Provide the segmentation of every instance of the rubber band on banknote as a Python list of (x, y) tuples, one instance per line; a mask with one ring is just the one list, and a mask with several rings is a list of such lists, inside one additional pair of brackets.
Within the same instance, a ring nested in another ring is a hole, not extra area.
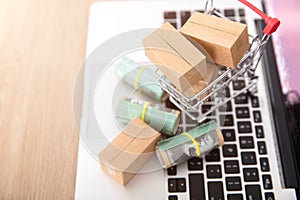
[(186, 136), (194, 143), (196, 150), (197, 157), (200, 157), (200, 153), (201, 153), (199, 144), (193, 136), (187, 132), (183, 132), (182, 134)]
[(138, 82), (139, 84), (140, 79), (142, 74), (146, 68), (145, 66), (144, 66), (140, 68), (134, 82), (134, 88), (137, 89), (138, 89), (139, 85)]
[(145, 121), (145, 117), (147, 109), (150, 103), (151, 102), (146, 102), (143, 108), (142, 115), (141, 116), (141, 120), (144, 121)]

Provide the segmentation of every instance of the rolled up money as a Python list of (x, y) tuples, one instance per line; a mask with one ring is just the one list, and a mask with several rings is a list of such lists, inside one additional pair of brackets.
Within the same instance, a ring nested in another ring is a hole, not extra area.
[(184, 132), (177, 136), (158, 142), (156, 148), (156, 152), (158, 159), (163, 167), (166, 168), (183, 163), (190, 159), (194, 157), (203, 157), (209, 153), (213, 149), (224, 144), (223, 136), (221, 132), (218, 127), (217, 123), (215, 121), (211, 121), (193, 129), (188, 132)]
[(138, 63), (131, 59), (127, 57), (123, 57), (119, 60), (118, 60), (115, 66), (115, 74), (125, 82), (140, 91), (154, 99), (161, 102), (165, 101), (168, 97), (167, 93), (163, 90), (161, 88), (157, 82), (157, 78), (153, 70), (145, 66), (142, 66)]
[(136, 117), (140, 118), (143, 121), (149, 125), (156, 130), (167, 135), (172, 136), (176, 134), (178, 127), (180, 119), (180, 111), (167, 108), (160, 105), (150, 104), (150, 102), (145, 102), (127, 98), (122, 98), (117, 107), (115, 114), (116, 119), (120, 120), (120, 121), (128, 123), (129, 122)]

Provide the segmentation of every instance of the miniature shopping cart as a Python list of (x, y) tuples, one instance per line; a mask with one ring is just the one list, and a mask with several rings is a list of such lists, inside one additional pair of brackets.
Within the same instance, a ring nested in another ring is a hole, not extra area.
[[(236, 69), (232, 69), (224, 66), (220, 71), (218, 76), (215, 80), (208, 84), (206, 88), (205, 88), (195, 95), (191, 97), (187, 97), (184, 95), (175, 87), (170, 82), (157, 68), (155, 72), (158, 77), (158, 82), (163, 90), (165, 90), (170, 96), (170, 101), (186, 114), (192, 119), (201, 122), (203, 121), (218, 108), (222, 106), (226, 106), (226, 103), (243, 93), (249, 92), (253, 94), (256, 90), (258, 77), (255, 75), (255, 71), (271, 34), (276, 31), (281, 22), (278, 19), (269, 17), (245, 0), (239, 0), (260, 15), (266, 21), (266, 26), (262, 37), (256, 36), (254, 37), (249, 34), (250, 47), (238, 64)], [(248, 84), (244, 88), (229, 95), (225, 95), (224, 92), (230, 83), (243, 77)], [(213, 7), (213, 0), (207, 0), (205, 8), (205, 14), (214, 15), (222, 18), (226, 18)], [(204, 98), (200, 98), (203, 94), (207, 94)], [(203, 109), (205, 106), (211, 109)], [(210, 99), (215, 99), (212, 103)], [(199, 113), (196, 116), (195, 113)]]

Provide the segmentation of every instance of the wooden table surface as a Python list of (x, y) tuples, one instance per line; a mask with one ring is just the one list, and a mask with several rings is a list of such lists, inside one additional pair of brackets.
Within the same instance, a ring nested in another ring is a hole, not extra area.
[(74, 83), (81, 66), (84, 61), (85, 54), (88, 16), (88, 10), (92, 0), (79, 0), (75, 1), (67, 0), (0, 0), (0, 200), (22, 199), (60, 199), (65, 200), (74, 198), (78, 143), (78, 137), (73, 115), (72, 100)]

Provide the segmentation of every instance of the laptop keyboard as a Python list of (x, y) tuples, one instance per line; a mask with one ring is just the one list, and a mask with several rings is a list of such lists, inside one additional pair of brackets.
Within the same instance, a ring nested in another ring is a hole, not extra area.
[[(221, 130), (224, 137), (224, 146), (213, 150), (204, 158), (192, 158), (185, 164), (172, 167), (166, 170), (168, 197), (169, 200), (201, 200), (208, 199), (217, 200), (221, 199), (236, 200), (248, 199), (246, 200), (275, 199), (274, 194), (271, 174), (268, 157), (268, 150), (264, 135), (263, 119), (261, 115), (260, 104), (258, 94), (246, 94), (241, 94), (230, 101), (225, 106), (218, 109), (209, 116), (208, 120), (214, 119), (219, 122), (222, 120)], [(184, 24), (191, 15), (192, 11), (168, 11), (164, 13), (164, 20), (170, 22), (174, 27), (179, 28)], [(246, 24), (245, 9), (225, 9), (218, 12), (233, 20)], [(233, 82), (224, 91), (227, 97), (234, 92), (242, 89), (248, 84), (246, 80), (241, 78)], [(178, 133), (190, 130), (199, 124), (191, 119), (187, 115), (182, 114), (181, 122)], [(203, 111), (210, 109), (211, 105), (205, 105)], [(175, 108), (169, 101), (166, 106)], [(203, 12), (202, 9), (197, 11)]]

